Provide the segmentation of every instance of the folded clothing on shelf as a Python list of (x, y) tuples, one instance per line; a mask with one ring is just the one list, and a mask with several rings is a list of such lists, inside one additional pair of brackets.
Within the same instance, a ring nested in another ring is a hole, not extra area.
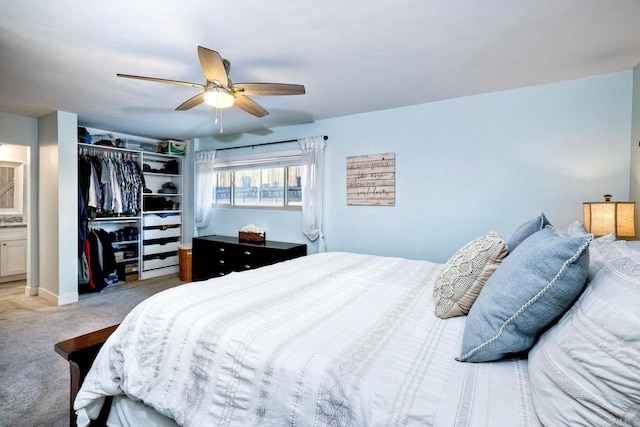
[(178, 192), (176, 186), (171, 182), (167, 182), (162, 185), (162, 186), (158, 191), (158, 193), (165, 194), (177, 194)]
[(147, 211), (169, 210), (178, 209), (180, 204), (168, 199), (164, 196), (145, 196), (144, 201), (144, 210)]

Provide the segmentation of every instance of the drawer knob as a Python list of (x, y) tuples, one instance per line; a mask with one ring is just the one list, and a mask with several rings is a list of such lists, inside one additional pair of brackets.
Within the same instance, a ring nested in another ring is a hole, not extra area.
[(244, 251), (244, 255), (250, 256), (251, 254), (251, 252), (249, 251)]
[(219, 252), (225, 252), (225, 248), (219, 248), (219, 250), (218, 248)]
[(222, 260), (217, 261), (220, 263), (218, 264), (225, 264), (225, 262), (226, 261)]
[(247, 264), (246, 263), (243, 267), (246, 269), (251, 269), (251, 266)]

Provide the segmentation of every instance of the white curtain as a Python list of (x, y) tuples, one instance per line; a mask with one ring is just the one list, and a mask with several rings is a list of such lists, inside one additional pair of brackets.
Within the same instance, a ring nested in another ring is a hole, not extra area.
[(325, 144), (323, 136), (300, 138), (298, 142), (302, 152), (302, 175), (301, 179), (302, 195), (303, 232), (308, 239), (312, 241), (318, 240), (318, 252), (325, 252), (326, 248), (322, 231), (323, 191), (323, 152)]
[(194, 236), (198, 236), (198, 229), (207, 227), (209, 223), (209, 217), (213, 200), (214, 181), (215, 177), (214, 170), (215, 150), (210, 151), (195, 152), (195, 197)]

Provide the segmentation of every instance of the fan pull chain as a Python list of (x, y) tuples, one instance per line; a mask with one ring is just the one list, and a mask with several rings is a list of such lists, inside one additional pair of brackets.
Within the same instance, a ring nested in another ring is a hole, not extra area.
[(215, 125), (220, 124), (220, 128), (219, 132), (221, 135), (224, 131), (222, 125), (222, 109), (215, 107), (214, 114), (215, 119), (214, 121)]

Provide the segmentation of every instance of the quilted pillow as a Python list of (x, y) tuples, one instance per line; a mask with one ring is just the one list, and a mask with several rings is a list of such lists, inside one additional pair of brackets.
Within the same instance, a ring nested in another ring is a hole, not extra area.
[(435, 313), (439, 318), (447, 318), (466, 315), (480, 292), (487, 279), (491, 276), (508, 252), (505, 242), (494, 230), (485, 235), (470, 242), (453, 255), (443, 268), (436, 280), (434, 289)]
[[(589, 266), (589, 273), (588, 280), (591, 280), (599, 270), (607, 264), (609, 259), (611, 259), (612, 255), (618, 251), (617, 246), (627, 245), (627, 242), (623, 240), (616, 240), (614, 235), (606, 235), (592, 239), (589, 248), (590, 257)], [(612, 240), (609, 236), (613, 236)]]
[(529, 349), (544, 329), (568, 309), (583, 289), (587, 278), (589, 256), (588, 247), (593, 235), (573, 237), (562, 236), (551, 227), (546, 227), (524, 240), (502, 263), (496, 271), (487, 281), (476, 301), (469, 311), (464, 331), (461, 356), (456, 360), (475, 362), (498, 360), (508, 354), (521, 352)]
[(546, 225), (551, 225), (543, 212), (539, 216), (520, 225), (509, 238), (507, 241), (508, 251), (513, 252), (517, 246), (521, 243), (528, 237), (538, 231), (542, 230)]
[(594, 248), (602, 257), (603, 264), (579, 299), (561, 320), (544, 334), (530, 352), (528, 366), (532, 397), (537, 414), (542, 424), (550, 426), (573, 425), (640, 425), (640, 254), (630, 249), (625, 241)]

